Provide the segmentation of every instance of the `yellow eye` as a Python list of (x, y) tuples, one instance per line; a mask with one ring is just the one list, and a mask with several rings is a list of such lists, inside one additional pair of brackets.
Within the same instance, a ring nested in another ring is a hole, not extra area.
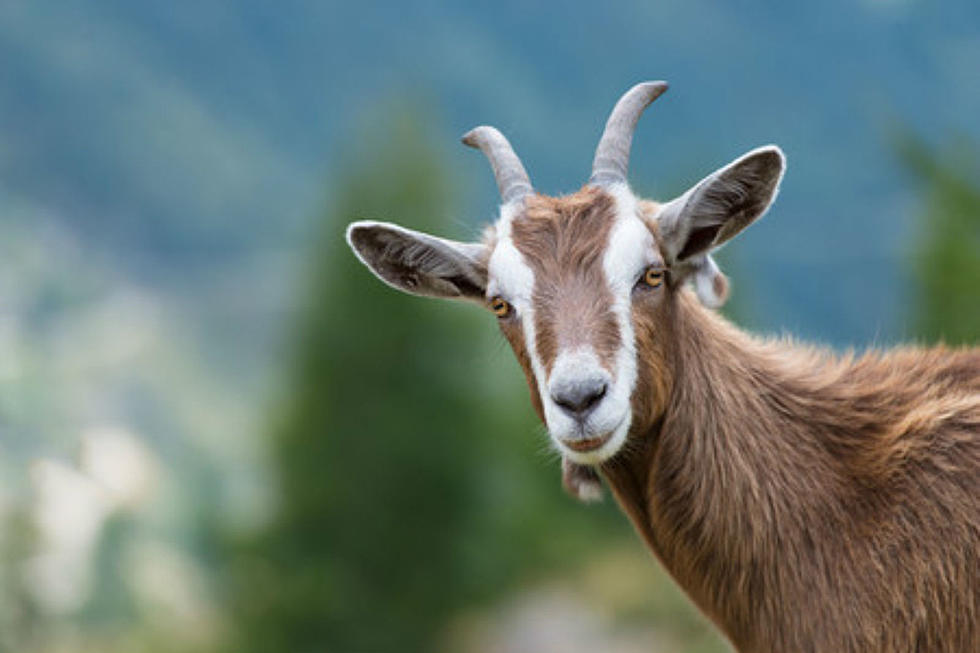
[(498, 296), (490, 299), (490, 307), (496, 316), (502, 318), (510, 314), (511, 310), (510, 304)]
[(643, 278), (644, 283), (651, 287), (657, 287), (662, 284), (664, 276), (664, 270), (654, 267), (648, 267), (645, 272)]

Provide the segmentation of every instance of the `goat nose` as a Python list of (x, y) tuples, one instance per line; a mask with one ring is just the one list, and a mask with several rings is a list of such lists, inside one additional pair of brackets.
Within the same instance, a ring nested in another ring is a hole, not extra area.
[(580, 419), (587, 415), (600, 401), (605, 396), (608, 387), (606, 381), (602, 378), (597, 376), (584, 379), (578, 379), (563, 381), (554, 384), (551, 391), (552, 400), (565, 411), (574, 417)]

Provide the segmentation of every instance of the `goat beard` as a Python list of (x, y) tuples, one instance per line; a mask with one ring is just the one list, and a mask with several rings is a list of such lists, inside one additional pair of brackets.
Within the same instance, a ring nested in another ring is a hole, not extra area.
[(601, 481), (598, 473), (594, 467), (573, 462), (567, 458), (562, 457), (562, 483), (564, 488), (570, 495), (583, 502), (593, 502), (601, 500), (603, 496)]

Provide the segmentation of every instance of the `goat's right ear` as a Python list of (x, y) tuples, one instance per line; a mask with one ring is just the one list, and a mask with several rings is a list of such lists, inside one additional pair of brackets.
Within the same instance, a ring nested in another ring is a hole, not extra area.
[(401, 291), (422, 296), (446, 298), (461, 298), (483, 302), (487, 280), (485, 245), (464, 243), (443, 239), (388, 223), (368, 221), (351, 223), (347, 230), (347, 241), (360, 261), (385, 283)]

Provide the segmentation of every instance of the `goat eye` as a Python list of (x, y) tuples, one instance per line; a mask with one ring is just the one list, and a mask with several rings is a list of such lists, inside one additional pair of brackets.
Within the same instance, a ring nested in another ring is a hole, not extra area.
[(499, 296), (498, 296), (491, 299), (489, 303), (491, 309), (498, 318), (502, 318), (508, 316), (512, 311), (510, 304)]
[(649, 287), (656, 288), (662, 284), (664, 276), (664, 271), (659, 268), (651, 266), (646, 269), (641, 280)]

